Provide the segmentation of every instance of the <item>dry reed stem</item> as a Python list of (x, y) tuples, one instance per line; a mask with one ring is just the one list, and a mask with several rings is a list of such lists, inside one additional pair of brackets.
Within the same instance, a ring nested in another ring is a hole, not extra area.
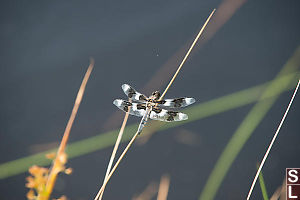
[(168, 174), (161, 176), (161, 179), (158, 192), (157, 200), (167, 200), (168, 193), (169, 189), (170, 181), (170, 176)]
[(279, 125), (267, 150), (264, 156), (257, 172), (253, 181), (249, 192), (247, 198), (247, 200), (249, 200), (256, 182), (259, 175), (266, 160), (273, 145), (277, 137), (283, 123), (286, 117), (293, 102), (295, 96), (299, 87), (300, 81), (300, 80), (299, 80), (292, 97), (289, 104), (281, 121)]
[(276, 200), (280, 199), (282, 200), (286, 199), (286, 176), (283, 180), (283, 182), (281, 186), (279, 186), (271, 197), (270, 200)]
[[(247, 0), (223, 0), (217, 9), (219, 11), (214, 14), (214, 19), (210, 21), (210, 26), (207, 27), (203, 36), (193, 51), (195, 51), (201, 47), (211, 39), (222, 27), (226, 23), (227, 23), (236, 12)], [(160, 86), (164, 81), (168, 75), (168, 72), (172, 71), (176, 72), (174, 68), (177, 64), (178, 57), (180, 57), (186, 52), (186, 48), (188, 48), (190, 44), (190, 40), (186, 43), (171, 56), (162, 67), (157, 70), (152, 78), (148, 82), (143, 89), (151, 92), (160, 87)], [(193, 55), (191, 53), (190, 57)]]
[(189, 55), (199, 38), (202, 34), (205, 28), (213, 15), (216, 10), (217, 9), (214, 9), (209, 16), (204, 24), (196, 37), (193, 42), (185, 56), (178, 68), (173, 77), (169, 83), (165, 90), (162, 94), (160, 98), (160, 100), (162, 99), (177, 76), (182, 67)]
[(140, 133), (137, 131), (126, 147), (116, 163), (113, 168), (109, 174), (107, 178), (100, 189), (100, 193), (102, 193), (112, 175), (125, 155), (130, 147), (131, 147), (132, 144), (138, 135)]
[[(214, 9), (209, 16), (199, 32), (191, 46), (183, 60), (179, 66), (176, 72), (165, 90), (160, 99), (162, 99), (164, 95), (165, 95), (169, 88), (171, 86), (179, 72), (186, 60), (191, 51), (199, 38), (204, 30), (206, 26), (210, 20), (216, 9)], [(123, 158), (132, 144), (135, 140), (139, 133), (138, 131), (137, 131), (126, 147), (116, 163), (105, 181), (104, 182), (99, 192), (101, 193), (103, 192), (106, 185), (116, 169)]]
[(282, 186), (280, 186), (274, 193), (271, 197), (270, 200), (278, 200), (281, 194), (282, 188)]
[[(209, 16), (204, 24), (196, 37), (193, 42), (189, 49), (184, 58), (180, 64), (177, 70), (172, 78), (169, 83), (162, 95), (161, 94), (160, 100), (162, 100), (169, 88), (172, 84), (177, 76), (183, 65), (190, 54), (196, 43), (202, 34), (208, 23), (216, 10), (217, 9), (214, 9)], [(160, 124), (158, 124), (154, 129), (150, 131), (148, 136), (143, 138), (140, 143), (141, 144), (143, 144), (147, 142), (155, 131), (156, 131), (156, 129), (160, 127)], [(162, 74), (164, 74), (163, 72)]]
[[(124, 131), (124, 130), (126, 126), (129, 114), (131, 107), (129, 107), (128, 112), (126, 112), (123, 122), (121, 127), (115, 144), (114, 147), (112, 154), (110, 158), (109, 165), (108, 165), (105, 177), (103, 183), (104, 184), (108, 176), (112, 166), (116, 153), (122, 138)], [(103, 193), (104, 191), (105, 187), (102, 192), (98, 191), (98, 193), (95, 198), (94, 200), (100, 199), (101, 200), (103, 195)], [(130, 100), (129, 100), (130, 102), (132, 101)]]
[(90, 63), (82, 82), (75, 101), (69, 120), (65, 129), (63, 137), (59, 147), (55, 158), (53, 161), (50, 173), (47, 182), (45, 190), (46, 191), (44, 195), (40, 195), (39, 194), (38, 199), (49, 199), (54, 187), (56, 179), (57, 176), (60, 171), (58, 169), (61, 162), (61, 158), (64, 153), (65, 148), (68, 140), (71, 129), (75, 118), (82, 99), (85, 89), (88, 80), (92, 71), (94, 64), (94, 60), (92, 59), (91, 58)]
[(232, 17), (241, 6), (247, 2), (247, 0), (223, 0), (218, 7), (218, 11), (215, 16), (209, 27), (210, 28), (207, 28), (205, 36), (205, 40), (200, 41), (200, 45), (202, 45), (213, 37), (222, 26), (232, 18)]

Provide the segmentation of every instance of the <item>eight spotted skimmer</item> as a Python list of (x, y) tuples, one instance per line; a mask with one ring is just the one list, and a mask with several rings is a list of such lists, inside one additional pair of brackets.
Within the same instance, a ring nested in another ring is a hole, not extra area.
[(162, 109), (165, 108), (171, 108), (171, 109), (183, 107), (193, 104), (196, 100), (193, 98), (186, 98), (164, 99), (160, 99), (161, 94), (157, 91), (153, 92), (149, 98), (142, 94), (138, 92), (133, 88), (127, 84), (122, 84), (122, 88), (125, 94), (131, 99), (138, 103), (132, 103), (128, 101), (120, 99), (113, 100), (113, 104), (117, 106), (117, 107), (125, 112), (129, 112), (129, 114), (137, 116), (142, 117), (142, 119), (138, 129), (138, 133), (140, 133), (147, 122), (148, 118), (155, 120), (158, 120), (167, 122), (187, 120), (188, 116), (185, 114), (177, 111)]

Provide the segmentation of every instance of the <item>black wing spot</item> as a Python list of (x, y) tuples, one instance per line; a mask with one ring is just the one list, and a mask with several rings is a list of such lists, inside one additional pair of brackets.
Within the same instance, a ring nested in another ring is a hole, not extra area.
[(124, 108), (122, 109), (126, 112), (128, 112), (129, 109), (127, 108), (130, 106), (132, 106), (132, 103), (127, 101), (123, 101)]
[(128, 101), (123, 101), (123, 104), (126, 106), (132, 106), (132, 103)]
[(131, 98), (132, 98), (132, 96), (136, 94), (135, 90), (131, 88), (129, 88), (128, 93), (128, 97)]
[(143, 101), (147, 101), (147, 100), (146, 96), (142, 95), (140, 95), (139, 98), (139, 100)]
[(140, 110), (141, 109), (145, 110), (146, 108), (146, 106), (142, 104), (137, 104), (137, 109)]
[(159, 113), (163, 110), (160, 108), (152, 108), (153, 111), (158, 114)]
[(174, 107), (181, 107), (181, 106), (183, 102), (184, 98), (178, 98), (173, 100), (174, 104)]
[(154, 101), (155, 103), (164, 104), (167, 102), (165, 100), (161, 100), (159, 101)]
[(174, 111), (167, 111), (168, 115), (167, 121), (174, 121), (174, 117), (176, 117), (178, 112)]

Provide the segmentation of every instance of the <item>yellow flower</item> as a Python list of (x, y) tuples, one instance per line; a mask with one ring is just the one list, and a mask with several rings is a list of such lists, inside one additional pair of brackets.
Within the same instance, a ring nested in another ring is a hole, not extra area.
[(35, 194), (33, 190), (29, 190), (29, 191), (26, 196), (28, 200), (35, 200), (36, 198)]
[(68, 175), (72, 173), (73, 169), (71, 168), (67, 168), (66, 170), (65, 168), (65, 172), (64, 170), (65, 174), (69, 174)]
[(28, 176), (27, 178), (26, 176), (27, 184), (26, 182), (26, 187), (31, 188), (37, 187), (36, 186), (36, 184), (34, 178), (32, 176)]

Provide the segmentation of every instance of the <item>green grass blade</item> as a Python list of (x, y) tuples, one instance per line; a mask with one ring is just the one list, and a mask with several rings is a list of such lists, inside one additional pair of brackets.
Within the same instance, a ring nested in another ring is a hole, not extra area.
[[(298, 48), (293, 55), (284, 66), (275, 79), (269, 83), (259, 100), (250, 111), (234, 133), (224, 150), (221, 154), (210, 175), (199, 198), (201, 200), (210, 200), (214, 198), (221, 184), (233, 162), (243, 147), (246, 142), (267, 113), (275, 102), (281, 93), (292, 83), (294, 84), (298, 79), (298, 74), (295, 72), (298, 67), (300, 63), (300, 48)], [(295, 73), (295, 76), (289, 79), (285, 79), (279, 78), (288, 73)]]

